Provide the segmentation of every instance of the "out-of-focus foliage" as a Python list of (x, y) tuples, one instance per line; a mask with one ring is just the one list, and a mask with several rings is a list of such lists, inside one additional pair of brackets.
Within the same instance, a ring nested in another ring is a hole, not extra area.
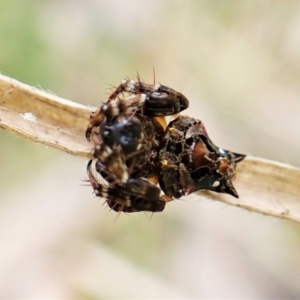
[(51, 65), (51, 58), (52, 54), (42, 33), (39, 29), (38, 6), (39, 1), (2, 1), (0, 4), (0, 37), (1, 41), (0, 58), (1, 72), (5, 74), (17, 75), (20, 81), (25, 81), (31, 84), (44, 84), (55, 81), (53, 72)]
[[(45, 1), (11, 0), (0, 2), (0, 72), (24, 82), (51, 91), (59, 95), (85, 104), (100, 105), (109, 91), (110, 84), (117, 85), (125, 76), (134, 77), (137, 71), (146, 82), (153, 82), (153, 66), (157, 81), (181, 91), (191, 100), (190, 108), (186, 113), (203, 120), (213, 140), (220, 146), (240, 152), (277, 160), (299, 166), (300, 56), (300, 1), (216, 0), (199, 1), (166, 0), (162, 1), (130, 0)], [(163, 213), (146, 216), (142, 214), (117, 216), (92, 195), (92, 188), (84, 186), (85, 161), (11, 136), (2, 131), (0, 154), (1, 177), (0, 184), (0, 298), (109, 298), (298, 298), (300, 291), (298, 280), (300, 275), (299, 248), (299, 228), (290, 223), (225, 206), (219, 203), (182, 200), (170, 203)]]

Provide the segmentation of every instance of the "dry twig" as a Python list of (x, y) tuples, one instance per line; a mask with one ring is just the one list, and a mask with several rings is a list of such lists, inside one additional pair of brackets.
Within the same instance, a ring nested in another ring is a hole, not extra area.
[(77, 156), (90, 157), (90, 147), (84, 137), (84, 133), (88, 123), (88, 119), (92, 109), (71, 101), (56, 96), (37, 89), (0, 74), (0, 127), (8, 131), (19, 135), (32, 141), (44, 144)]
[[(76, 156), (91, 157), (90, 147), (85, 138), (85, 129), (92, 109), (23, 84), (6, 76), (0, 75), (0, 127), (4, 129), (36, 142), (41, 143), (59, 149)], [(203, 196), (213, 200), (217, 200), (249, 210), (281, 218), (293, 220), (300, 223), (300, 169), (272, 161), (251, 157), (246, 159), (238, 165), (238, 176), (235, 182), (240, 198), (236, 199), (227, 195), (208, 192), (196, 192), (197, 197)]]

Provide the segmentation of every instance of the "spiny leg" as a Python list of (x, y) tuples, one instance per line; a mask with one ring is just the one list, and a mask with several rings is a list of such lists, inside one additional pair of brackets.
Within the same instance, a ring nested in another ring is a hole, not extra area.
[[(113, 199), (107, 202), (108, 204), (113, 210), (118, 211), (122, 210), (122, 211), (127, 213), (144, 211), (155, 212), (160, 212), (164, 210), (166, 202), (160, 195), (160, 189), (156, 186), (150, 183), (146, 180), (139, 178), (131, 178), (126, 184), (119, 188), (118, 193), (118, 199)], [(131, 205), (125, 205), (124, 206), (125, 202), (122, 203), (121, 196), (123, 200), (126, 199), (126, 203)]]
[(169, 87), (159, 84), (149, 84), (143, 83), (140, 79), (139, 74), (137, 77), (137, 81), (127, 79), (122, 81), (122, 82), (110, 96), (108, 100), (115, 99), (121, 92), (126, 92), (137, 95), (140, 94), (145, 94), (147, 97), (144, 108), (145, 109), (144, 114), (151, 116), (161, 116), (172, 115), (180, 112), (184, 110), (189, 106), (189, 102), (187, 98), (182, 94)]
[[(160, 197), (160, 189), (146, 180), (139, 178), (130, 178), (127, 183), (123, 184), (116, 182), (110, 182), (102, 177), (100, 174), (93, 173), (92, 166), (92, 160), (90, 160), (87, 166), (87, 172), (89, 180), (94, 189), (95, 195), (104, 198), (111, 209), (117, 212), (123, 211), (124, 212), (137, 212), (141, 211), (160, 212), (164, 210), (165, 204), (167, 199)], [(94, 172), (98, 173), (97, 166)]]

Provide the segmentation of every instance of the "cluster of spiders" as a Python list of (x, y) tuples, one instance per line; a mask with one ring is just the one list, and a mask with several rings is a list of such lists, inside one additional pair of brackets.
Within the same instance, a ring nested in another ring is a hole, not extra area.
[[(109, 207), (118, 212), (137, 212), (142, 211), (159, 212), (163, 211), (167, 202), (202, 189), (228, 194), (239, 197), (232, 183), (237, 163), (244, 159), (245, 155), (232, 152), (216, 146), (209, 137), (202, 121), (186, 116), (177, 115), (188, 107), (189, 101), (184, 95), (166, 86), (159, 84), (144, 84), (139, 78), (135, 80), (126, 79), (114, 90), (103, 105), (90, 116), (90, 120), (86, 133), (86, 138), (93, 144), (93, 155), (95, 159), (89, 161), (87, 168), (88, 179), (92, 186), (96, 195), (105, 199)], [(166, 126), (164, 116), (177, 116)]]

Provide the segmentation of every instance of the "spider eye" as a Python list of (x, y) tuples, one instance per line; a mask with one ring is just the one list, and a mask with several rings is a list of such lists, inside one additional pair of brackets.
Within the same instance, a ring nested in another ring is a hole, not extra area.
[(106, 129), (107, 130), (104, 130), (103, 134), (103, 138), (106, 139), (110, 136), (110, 130)]
[(132, 140), (130, 136), (121, 136), (120, 141), (122, 145), (126, 146), (132, 142)]

